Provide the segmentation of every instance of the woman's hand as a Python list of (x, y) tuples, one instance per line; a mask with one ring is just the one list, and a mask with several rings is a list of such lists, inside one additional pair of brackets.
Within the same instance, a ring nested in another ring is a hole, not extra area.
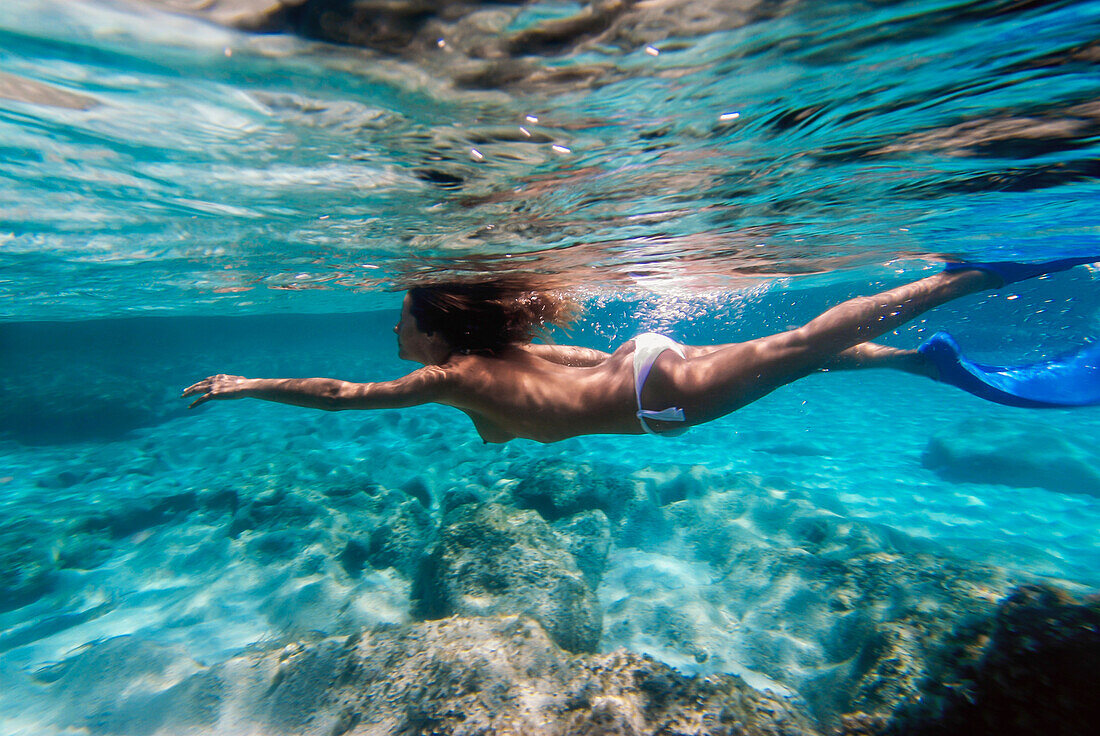
[(189, 409), (211, 400), (217, 400), (238, 399), (247, 396), (244, 392), (245, 384), (249, 379), (241, 376), (218, 374), (202, 380), (184, 389), (181, 397), (201, 396), (190, 404)]

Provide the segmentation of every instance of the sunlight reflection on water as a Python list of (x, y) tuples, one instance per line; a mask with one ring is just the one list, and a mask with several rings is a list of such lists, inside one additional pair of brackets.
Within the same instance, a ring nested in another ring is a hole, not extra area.
[[(97, 2), (47, 3), (13, 0), (0, 15), (6, 85), (0, 85), (0, 141), (10, 153), (0, 165), (0, 228), (9, 238), (0, 262), (26, 288), (12, 319), (76, 311), (107, 316), (152, 308), (188, 312), (199, 300), (232, 311), (277, 303), (303, 264), (324, 293), (296, 303), (305, 312), (362, 308), (361, 294), (409, 282), (516, 270), (556, 274), (586, 287), (648, 291), (663, 280), (682, 288), (707, 288), (704, 276), (753, 280), (856, 268), (937, 254), (1034, 258), (1096, 250), (1098, 238), (1093, 213), (1097, 81), (1093, 68), (1074, 44), (1090, 42), (1087, 10), (1060, 6), (991, 16), (917, 2), (885, 7), (855, 21), (847, 3), (795, 4), (772, 18), (710, 17), (701, 5), (697, 25), (671, 13), (663, 37), (643, 37), (659, 25), (611, 26), (600, 36), (537, 55), (540, 24), (569, 18), (571, 5), (526, 6), (494, 35), (433, 39), (418, 56), (415, 35), (406, 49), (337, 47), (277, 34), (253, 35), (135, 5), (130, 13)], [(26, 294), (60, 292), (62, 280), (86, 275), (100, 294), (94, 301), (44, 302)], [(131, 279), (163, 284), (155, 305), (132, 299), (122, 285)], [(79, 270), (88, 260), (146, 267), (102, 277)], [(202, 275), (214, 270), (249, 273), (249, 282), (219, 283)], [(41, 266), (31, 270), (11, 254), (37, 252)], [(111, 260), (96, 254), (105, 241), (119, 254)], [(193, 243), (192, 256), (179, 257), (181, 240)], [(171, 259), (151, 264), (146, 253), (162, 253)], [(10, 305), (16, 292), (0, 287)]]

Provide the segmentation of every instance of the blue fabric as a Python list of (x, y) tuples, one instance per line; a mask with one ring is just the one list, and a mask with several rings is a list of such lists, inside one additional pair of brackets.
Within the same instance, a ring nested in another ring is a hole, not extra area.
[(973, 362), (962, 356), (957, 342), (947, 332), (939, 332), (920, 346), (917, 350), (929, 359), (939, 372), (941, 381), (993, 402), (1011, 406), (1030, 408), (1047, 408), (1096, 405), (1100, 403), (1100, 343), (1089, 344), (1073, 353), (1048, 361), (1014, 367), (993, 366)]
[(1008, 261), (1002, 262), (974, 262), (946, 263), (943, 270), (947, 272), (972, 269), (982, 270), (996, 275), (1003, 279), (1005, 285), (1028, 279), (1045, 274), (1067, 270), (1075, 266), (1100, 262), (1100, 255), (1068, 258), (1038, 263), (1020, 263)]

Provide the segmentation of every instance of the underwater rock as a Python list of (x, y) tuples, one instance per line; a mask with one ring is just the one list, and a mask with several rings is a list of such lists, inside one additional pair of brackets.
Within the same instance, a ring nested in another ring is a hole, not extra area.
[(628, 652), (574, 656), (557, 647), (537, 623), (521, 616), (485, 618), (457, 618), (411, 625), (380, 627), (349, 637), (324, 639), (247, 652), (207, 669), (164, 657), (165, 648), (144, 648), (125, 638), (96, 643), (57, 667), (54, 683), (42, 683), (61, 706), (44, 715), (58, 727), (84, 727), (90, 731), (132, 734), (239, 731), (327, 736), (390, 736), (397, 734), (563, 736), (629, 734), (693, 734), (700, 736), (811, 736), (817, 733), (809, 717), (791, 700), (755, 690), (733, 675), (691, 679), (652, 659)]
[(346, 542), (344, 547), (337, 556), (337, 559), (346, 572), (352, 577), (358, 577), (362, 571), (368, 559), (369, 553), (368, 545), (357, 539), (351, 539)]
[[(185, 411), (168, 387), (140, 379), (128, 363), (132, 351), (111, 347), (74, 346), (67, 334), (48, 323), (40, 325), (5, 324), (0, 330), (0, 437), (8, 437), (27, 445), (65, 444), (121, 438), (137, 428), (153, 426)], [(163, 366), (143, 365), (149, 375), (164, 375)], [(81, 360), (73, 363), (72, 350), (80, 350)], [(58, 483), (57, 479), (47, 479), (46, 484)]]
[(366, 558), (375, 569), (393, 567), (410, 579), (416, 575), (419, 560), (427, 551), (434, 540), (436, 529), (433, 519), (420, 500), (408, 499), (393, 512), (383, 519), (370, 535)]
[(446, 514), (460, 506), (473, 503), (480, 503), (486, 500), (482, 491), (475, 487), (468, 485), (463, 485), (450, 488), (444, 494), (441, 503), (442, 512)]
[(719, 477), (711, 479), (712, 491), (708, 494), (670, 504), (663, 509), (678, 537), (692, 549), (692, 556), (723, 569), (731, 565), (744, 550), (751, 548), (796, 549), (824, 558), (848, 558), (860, 553), (907, 550), (917, 543), (885, 526), (849, 520), (834, 511), (821, 508), (808, 492), (795, 488), (770, 487), (754, 477)]
[[(434, 544), (437, 526), (422, 498), (411, 496), (406, 491), (386, 488), (373, 483), (361, 483), (356, 487), (345, 485), (327, 486), (320, 490), (282, 488), (242, 499), (228, 527), (228, 536), (244, 542), (245, 549), (258, 560), (265, 563), (278, 563), (295, 559), (307, 547), (317, 544), (353, 578), (359, 577), (366, 566), (381, 570), (392, 567), (407, 578), (415, 577), (419, 561)], [(221, 508), (230, 509), (229, 498)]]
[(115, 546), (110, 538), (99, 534), (70, 534), (61, 543), (61, 548), (58, 552), (57, 559), (59, 567), (70, 569), (82, 569), (86, 570), (95, 568), (107, 561), (115, 553)]
[(514, 463), (508, 470), (508, 476), (518, 479), (511, 491), (511, 499), (516, 507), (535, 510), (547, 521), (554, 522), (584, 511), (597, 510), (604, 512), (612, 525), (612, 535), (616, 544), (651, 549), (670, 537), (672, 529), (659, 501), (658, 489), (648, 476), (627, 476), (623, 468), (550, 458), (527, 462)]
[(292, 529), (278, 529), (253, 535), (248, 540), (246, 545), (247, 551), (263, 564), (271, 564), (289, 561), (297, 557), (301, 550), (318, 540), (322, 534), (320, 530), (310, 529), (290, 528)]
[(206, 512), (213, 516), (224, 514), (235, 514), (239, 506), (239, 496), (236, 490), (229, 488), (202, 491), (198, 496), (198, 505)]
[(229, 535), (235, 537), (245, 530), (263, 530), (306, 526), (317, 517), (326, 515), (325, 509), (318, 504), (292, 492), (280, 490), (259, 495), (238, 509), (229, 528)]
[[(42, 608), (38, 609), (39, 615), (18, 625), (8, 628), (0, 633), (0, 654), (7, 654), (10, 650), (17, 649), (25, 645), (31, 645), (44, 639), (59, 635), (64, 636), (72, 629), (93, 621), (117, 609), (117, 601), (111, 601), (85, 606), (82, 601), (69, 599), (65, 601), (61, 609), (54, 609), (45, 614)], [(0, 665), (0, 681), (6, 689), (10, 684), (5, 679), (4, 667)], [(0, 709), (4, 708), (0, 701)]]
[(606, 515), (600, 509), (580, 513), (555, 522), (553, 528), (562, 544), (573, 556), (585, 579), (593, 590), (598, 586), (606, 566), (611, 543), (611, 534), (610, 523)]
[[(135, 429), (154, 425), (171, 416), (172, 412), (160, 411), (144, 405), (148, 398), (144, 396), (127, 403), (130, 397), (104, 398), (92, 393), (96, 388), (84, 390), (78, 395), (72, 394), (72, 387), (65, 387), (49, 397), (27, 396), (14, 397), (6, 391), (0, 390), (3, 405), (0, 411), (0, 433), (26, 445), (62, 444), (120, 438)], [(121, 393), (114, 385), (104, 393)]]
[(678, 465), (670, 466), (655, 466), (651, 465), (631, 473), (630, 478), (645, 484), (651, 497), (655, 498), (661, 506), (691, 498), (698, 498), (706, 495), (715, 481), (712, 473), (706, 468), (702, 466), (683, 467)]
[(986, 626), (976, 625), (965, 640), (971, 645), (943, 652), (940, 671), (929, 681), (930, 691), (913, 713), (901, 715), (892, 732), (916, 736), (959, 736), (981, 734), (1004, 736), (1032, 736), (1036, 734), (1061, 734), (1067, 736), (1094, 734), (1100, 721), (1100, 668), (1100, 596), (1094, 595), (1080, 603), (1066, 592), (1047, 585), (1026, 585), (1015, 589), (1002, 601)]
[(0, 611), (30, 603), (52, 589), (58, 571), (91, 570), (101, 566), (126, 545), (117, 544), (120, 539), (156, 528), (172, 525), (184, 529), (201, 513), (216, 517), (226, 517), (236, 503), (235, 491), (192, 492), (166, 492), (151, 491), (145, 496), (119, 498), (110, 493), (104, 495), (90, 494), (72, 502), (66, 515), (60, 516), (46, 510), (23, 508), (20, 518), (0, 524)]
[(928, 553), (885, 549), (844, 558), (818, 558), (801, 549), (771, 550), (757, 548), (744, 551), (715, 586), (723, 594), (724, 610), (738, 622), (749, 665), (798, 690), (822, 722), (833, 727), (844, 714), (861, 713), (881, 720), (923, 698), (923, 685), (937, 667), (941, 650), (955, 643), (959, 622), (991, 616), (995, 601), (1010, 585), (1001, 571)]
[(89, 532), (104, 531), (116, 540), (151, 527), (178, 520), (199, 508), (199, 495), (189, 491), (181, 493), (147, 497), (138, 502), (131, 500), (118, 504), (116, 508), (88, 516), (72, 524), (73, 532)]
[(553, 458), (546, 458), (527, 463), (517, 463), (509, 468), (508, 474), (519, 480), (511, 492), (516, 506), (525, 509), (533, 509), (550, 522), (587, 510), (600, 509), (613, 521), (617, 522), (624, 516), (628, 502), (635, 496), (634, 489), (619, 474), (605, 468)]
[(425, 509), (430, 509), (433, 504), (431, 493), (424, 479), (420, 476), (414, 476), (401, 486), (400, 490), (419, 501)]
[(752, 682), (758, 676), (798, 692), (827, 728), (865, 717), (867, 723), (885, 723), (898, 708), (920, 700), (925, 682), (937, 665), (940, 650), (962, 635), (954, 633), (962, 620), (988, 617), (1013, 583), (1004, 571), (934, 553), (930, 545), (887, 528), (850, 519), (816, 505), (809, 490), (771, 487), (752, 477), (714, 473), (700, 480), (711, 489), (662, 507), (676, 535), (653, 551), (633, 551), (619, 545), (599, 591), (606, 604), (604, 646), (626, 646), (648, 652), (688, 672), (734, 671)]
[(1035, 422), (1010, 422), (984, 417), (973, 417), (936, 434), (930, 439), (922, 456), (922, 464), (949, 481), (1000, 484), (1018, 487), (1038, 487), (1057, 492), (1084, 493), (1100, 497), (1100, 453), (1093, 442), (1073, 436), (1051, 426)]
[(56, 581), (57, 572), (50, 545), (55, 534), (50, 525), (38, 519), (17, 518), (0, 522), (0, 613), (21, 607), (38, 599), (52, 589)]
[(926, 553), (881, 553), (864, 555), (839, 563), (831, 563), (819, 571), (834, 598), (827, 603), (840, 613), (822, 638), (828, 665), (804, 683), (806, 698), (820, 706), (820, 712), (869, 714), (880, 719), (923, 699), (925, 688), (945, 650), (954, 650), (960, 638), (967, 639), (969, 622), (990, 616), (994, 608), (994, 602), (1011, 584), (1000, 570)]
[(674, 536), (674, 530), (664, 509), (651, 500), (644, 497), (629, 505), (627, 514), (614, 531), (614, 540), (617, 545), (623, 547), (635, 547), (648, 550), (657, 549)]
[(601, 634), (602, 618), (597, 597), (587, 583), (574, 558), (548, 524), (534, 512), (510, 509), (498, 504), (463, 505), (446, 517), (437, 548), (423, 563), (414, 587), (414, 615), (423, 618), (441, 618), (452, 615), (485, 616), (515, 613), (529, 615), (539, 621), (558, 645), (573, 652), (595, 651)]

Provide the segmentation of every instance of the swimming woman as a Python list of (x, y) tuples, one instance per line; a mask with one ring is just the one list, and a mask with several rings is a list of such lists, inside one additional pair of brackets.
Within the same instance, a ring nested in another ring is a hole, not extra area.
[(941, 273), (884, 292), (843, 302), (799, 328), (743, 342), (710, 346), (681, 345), (664, 336), (648, 332), (625, 343), (611, 354), (589, 348), (531, 343), (537, 329), (550, 324), (565, 325), (576, 312), (576, 306), (552, 292), (514, 289), (501, 282), (414, 288), (406, 293), (396, 331), (399, 357), (424, 365), (396, 381), (357, 383), (327, 378), (271, 379), (216, 374), (183, 390), (183, 397), (198, 396), (191, 408), (212, 400), (252, 398), (326, 410), (403, 408), (433, 402), (458, 408), (471, 418), (483, 441), (499, 443), (520, 437), (549, 443), (584, 434), (672, 434), (728, 414), (814, 371), (885, 367), (939, 379), (938, 368), (923, 351), (888, 348), (868, 341), (951, 299), (1100, 259), (1094, 256), (1037, 264), (996, 263), (948, 264)]

